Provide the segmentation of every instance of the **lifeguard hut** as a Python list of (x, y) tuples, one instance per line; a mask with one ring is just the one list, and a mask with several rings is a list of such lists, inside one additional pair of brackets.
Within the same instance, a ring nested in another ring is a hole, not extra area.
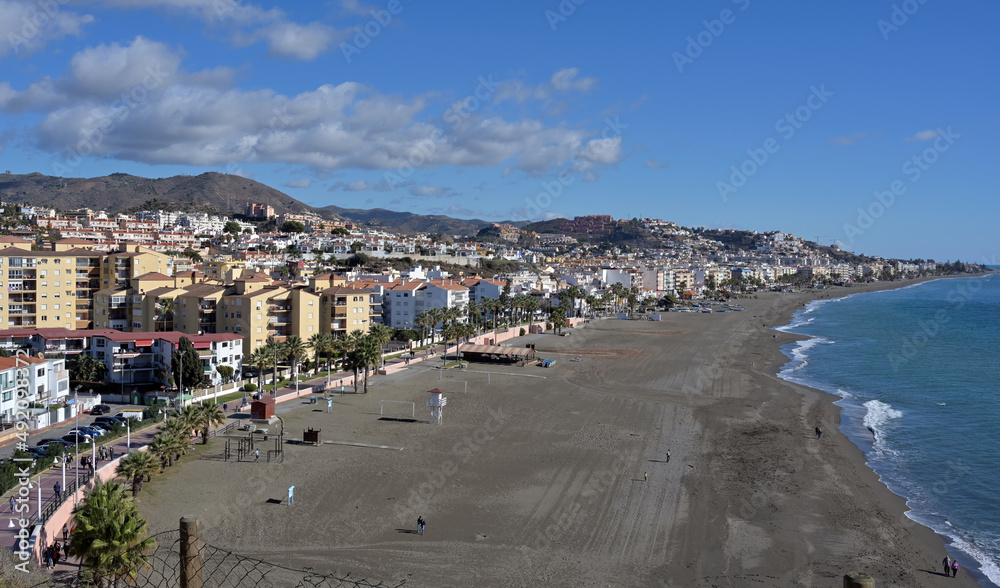
[(430, 422), (433, 424), (442, 424), (443, 408), (446, 404), (446, 398), (442, 390), (436, 388), (429, 391), (431, 396), (426, 403), (430, 408)]

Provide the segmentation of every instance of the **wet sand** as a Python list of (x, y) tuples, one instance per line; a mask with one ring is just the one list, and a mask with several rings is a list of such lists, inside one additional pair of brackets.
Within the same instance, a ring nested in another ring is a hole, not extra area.
[[(209, 544), (284, 565), (420, 586), (841, 586), (845, 572), (871, 573), (878, 586), (975, 586), (963, 570), (955, 580), (937, 575), (944, 552), (943, 539), (902, 515), (906, 506), (866, 467), (861, 452), (837, 431), (839, 412), (830, 395), (779, 380), (774, 374), (785, 361), (777, 346), (796, 337), (773, 331), (809, 300), (861, 291), (837, 288), (823, 292), (763, 295), (743, 302), (747, 311), (705, 314), (664, 313), (662, 322), (603, 320), (570, 331), (571, 336), (533, 335), (540, 357), (558, 360), (552, 368), (471, 364), (467, 370), (437, 370), (420, 363), (397, 375), (376, 377), (369, 393), (335, 398), (332, 415), (322, 405), (293, 401), (278, 406), (289, 437), (301, 438), (305, 427), (322, 428), (322, 439), (388, 447), (286, 444), (282, 463), (222, 462), (222, 438), (198, 449), (144, 487), (139, 504), (153, 531), (175, 529), (182, 515), (202, 516)], [(428, 389), (446, 390), (443, 425), (428, 424)], [(417, 422), (408, 422), (411, 406), (385, 403), (386, 421), (380, 415), (380, 400), (414, 402)], [(415, 534), (418, 515), (427, 520), (426, 535)], [(295, 505), (285, 505), (289, 485), (295, 485)], [(264, 457), (274, 442), (258, 443)]]

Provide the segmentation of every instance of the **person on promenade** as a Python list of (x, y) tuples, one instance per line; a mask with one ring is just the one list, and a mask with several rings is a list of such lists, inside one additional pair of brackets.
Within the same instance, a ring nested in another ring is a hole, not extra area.
[(228, 404), (226, 403), (225, 402), (223, 406), (224, 414), (228, 412)]
[(952, 572), (952, 577), (956, 577), (959, 567), (958, 561), (953, 559), (952, 562), (951, 566)]
[(951, 566), (951, 562), (950, 558), (947, 554), (942, 560), (942, 564), (944, 568), (944, 573), (946, 576), (950, 576)]
[(60, 482), (56, 481), (53, 488), (56, 500), (57, 501), (59, 501), (61, 497), (61, 492), (62, 488)]
[(52, 546), (46, 548), (44, 552), (44, 557), (46, 564), (46, 569), (52, 569), (53, 565), (52, 552)]
[(64, 544), (68, 542), (69, 529), (67, 524), (64, 524), (63, 528), (62, 529), (62, 536)]
[(10, 508), (12, 513), (14, 512), (16, 503), (15, 498), (12, 496), (10, 499)]
[(64, 555), (63, 559), (67, 561), (69, 560), (69, 543), (65, 541), (64, 540), (63, 547)]
[(52, 547), (52, 554), (53, 566), (57, 565), (59, 561), (61, 553), (62, 546), (57, 540)]
[(109, 459), (114, 461), (115, 457), (115, 448), (112, 444), (108, 449)]

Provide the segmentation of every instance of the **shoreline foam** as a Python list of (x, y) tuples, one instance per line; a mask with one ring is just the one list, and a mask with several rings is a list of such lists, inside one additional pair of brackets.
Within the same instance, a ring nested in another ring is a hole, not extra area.
[[(911, 502), (912, 498), (905, 482), (898, 486), (886, 472), (880, 472), (879, 462), (890, 459), (895, 451), (885, 446), (880, 433), (895, 420), (904, 416), (903, 412), (878, 399), (873, 399), (862, 402), (849, 393), (827, 383), (813, 381), (797, 376), (796, 372), (810, 363), (810, 352), (816, 345), (835, 343), (824, 336), (795, 333), (797, 329), (812, 323), (815, 318), (801, 319), (827, 303), (860, 295), (893, 292), (918, 287), (947, 278), (934, 278), (899, 287), (851, 293), (841, 297), (810, 302), (805, 308), (795, 312), (787, 325), (775, 329), (803, 337), (782, 350), (789, 360), (777, 373), (778, 377), (790, 382), (813, 388), (823, 393), (840, 397), (833, 403), (841, 408), (841, 416), (847, 419), (839, 426), (862, 454), (868, 467), (891, 492), (903, 500), (907, 508), (905, 516), (932, 531), (948, 543), (950, 547), (965, 556), (959, 560), (967, 572), (975, 576), (983, 585), (1000, 586), (1000, 568), (982, 551), (965, 539), (945, 519), (943, 525), (931, 512), (923, 512)], [(975, 562), (975, 568), (971, 568), (970, 562)]]

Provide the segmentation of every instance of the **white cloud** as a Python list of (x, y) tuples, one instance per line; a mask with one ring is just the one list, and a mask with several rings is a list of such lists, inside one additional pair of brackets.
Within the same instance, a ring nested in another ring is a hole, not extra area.
[(376, 184), (373, 184), (365, 180), (360, 180), (348, 183), (342, 182), (337, 182), (328, 189), (331, 191), (346, 191), (350, 192), (365, 191), (391, 191), (395, 188), (387, 182), (383, 180)]
[(644, 167), (652, 169), (665, 169), (669, 167), (669, 163), (665, 162), (661, 162), (654, 159), (647, 159), (644, 163)]
[[(76, 150), (95, 157), (113, 157), (142, 163), (232, 167), (239, 164), (265, 162), (304, 165), (321, 172), (343, 169), (383, 170), (397, 176), (388, 188), (416, 186), (407, 174), (400, 176), (400, 170), (441, 167), (503, 167), (506, 174), (518, 171), (538, 177), (571, 166), (590, 175), (623, 159), (620, 137), (601, 139), (592, 131), (563, 124), (553, 126), (535, 118), (508, 120), (493, 113), (467, 110), (457, 124), (435, 111), (428, 113), (429, 96), (386, 95), (357, 82), (329, 84), (294, 95), (281, 95), (269, 89), (243, 90), (233, 86), (237, 71), (225, 67), (190, 73), (182, 68), (183, 51), (139, 36), (128, 44), (113, 43), (85, 49), (73, 56), (62, 77), (43, 77), (21, 92), (0, 81), (0, 108), (7, 112), (34, 111), (42, 114), (41, 121), (25, 132), (38, 148), (74, 159)], [(387, 190), (385, 181), (374, 185), (365, 183), (335, 184), (334, 190)], [(574, 84), (575, 74), (562, 77), (560, 84)]]
[(495, 101), (500, 102), (507, 100), (522, 103), (532, 99), (537, 100), (543, 100), (551, 98), (558, 93), (580, 92), (585, 93), (594, 90), (598, 83), (597, 78), (590, 78), (576, 79), (580, 68), (568, 68), (555, 72), (548, 82), (537, 86), (533, 86), (522, 80), (511, 80), (505, 81), (500, 84), (495, 97)]
[(12, 55), (22, 57), (42, 49), (50, 42), (69, 36), (79, 36), (84, 25), (91, 23), (94, 19), (92, 15), (76, 13), (66, 9), (63, 2), (46, 3), (34, 1), (12, 0), (0, 0), (0, 59)]
[(285, 184), (287, 187), (296, 188), (309, 188), (311, 185), (311, 179), (307, 178), (302, 178), (296, 179), (290, 181)]
[(102, 4), (115, 8), (138, 9), (158, 9), (181, 14), (192, 14), (209, 26), (220, 28), (228, 33), (233, 43), (240, 45), (248, 45), (263, 41), (272, 56), (307, 61), (313, 60), (335, 43), (348, 36), (349, 30), (340, 31), (321, 22), (312, 22), (304, 24), (294, 23), (281, 8), (266, 9), (250, 4), (244, 4), (236, 0), (101, 0)]
[(929, 141), (934, 139), (940, 136), (938, 131), (934, 130), (926, 130), (918, 132), (914, 135), (903, 140), (907, 142), (916, 142)]
[(424, 185), (410, 187), (409, 190), (410, 194), (416, 196), (443, 196), (451, 192), (450, 188)]

